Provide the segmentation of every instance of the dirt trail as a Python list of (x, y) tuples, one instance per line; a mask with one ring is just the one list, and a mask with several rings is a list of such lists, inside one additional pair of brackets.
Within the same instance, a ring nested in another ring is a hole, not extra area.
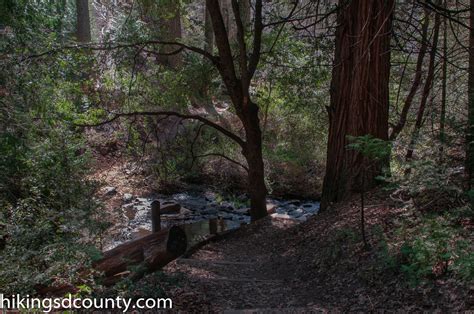
[[(440, 281), (429, 287), (408, 288), (402, 281), (399, 274), (389, 274), (374, 269), (376, 253), (363, 251), (362, 244), (350, 244), (349, 237), (344, 235), (349, 228), (357, 226), (358, 212), (356, 207), (349, 203), (334, 212), (318, 215), (305, 223), (297, 225), (285, 220), (266, 219), (244, 227), (219, 241), (207, 244), (190, 256), (174, 261), (163, 269), (165, 276), (181, 276), (177, 284), (165, 285), (165, 291), (172, 299), (177, 309), (189, 311), (206, 311), (217, 312), (237, 310), (245, 310), (249, 312), (272, 311), (300, 312), (315, 311), (363, 311), (386, 310), (422, 311), (439, 309), (443, 311), (464, 310), (471, 307), (469, 296), (472, 292), (449, 281)], [(377, 225), (384, 230), (392, 229), (390, 216), (397, 215), (397, 210), (375, 199), (367, 207), (367, 220), (369, 227)]]
[[(166, 267), (165, 272), (170, 274), (178, 272), (185, 274), (186, 285), (185, 290), (201, 294), (199, 298), (213, 310), (269, 307), (274, 308), (296, 306), (294, 296), (295, 283), (290, 273), (275, 272), (273, 267), (282, 260), (275, 260), (275, 254), (273, 246), (262, 240), (263, 236), (279, 241), (282, 231), (290, 229), (294, 224), (284, 220), (268, 219), (256, 225), (248, 226), (236, 232), (224, 240), (206, 245), (188, 258), (180, 258)], [(249, 235), (244, 242), (240, 240), (245, 234)], [(186, 303), (193, 300), (182, 300)]]

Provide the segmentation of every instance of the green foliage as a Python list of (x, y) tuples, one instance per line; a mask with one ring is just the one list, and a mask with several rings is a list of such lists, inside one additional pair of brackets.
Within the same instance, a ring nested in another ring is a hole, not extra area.
[(391, 151), (391, 142), (376, 138), (369, 134), (365, 135), (356, 137), (352, 136), (348, 136), (348, 139), (351, 143), (347, 145), (347, 148), (357, 151), (367, 158), (373, 162), (381, 161), (389, 156)]
[[(100, 220), (97, 203), (92, 197), (95, 190), (95, 184), (84, 179), (87, 160), (87, 156), (77, 156), (77, 151), (80, 145), (76, 138), (62, 130), (56, 134), (52, 131), (49, 136), (41, 141), (35, 140), (34, 145), (15, 148), (21, 152), (13, 162), (19, 166), (17, 170), (22, 169), (21, 173), (12, 170), (11, 163), (0, 163), (1, 168), (9, 169), (12, 173), (10, 178), (2, 177), (0, 182), (3, 203), (0, 208), (0, 219), (3, 236), (6, 240), (6, 247), (0, 251), (0, 288), (7, 293), (33, 293), (34, 286), (47, 284), (55, 278), (57, 282), (75, 283), (79, 270), (87, 266), (90, 260), (89, 253), (96, 252), (93, 241), (96, 234), (106, 227)], [(8, 146), (0, 145), (0, 151), (9, 150)], [(8, 185), (13, 180), (16, 185)]]
[(472, 251), (474, 240), (468, 230), (464, 229), (460, 222), (472, 216), (472, 210), (467, 208), (458, 208), (458, 209), (440, 214), (429, 214), (419, 215), (411, 214), (399, 219), (397, 223), (400, 227), (388, 238), (379, 232), (377, 252), (378, 258), (385, 271), (389, 270), (402, 273), (409, 284), (415, 286), (427, 281), (445, 276), (452, 276), (468, 283), (474, 281), (474, 273), (473, 269), (474, 255)]
[[(91, 103), (91, 98), (82, 94), (92, 83), (83, 76), (90, 67), (90, 56), (72, 52), (62, 54), (51, 60), (40, 62), (19, 62), (15, 57), (0, 63), (0, 87), (2, 93), (0, 116), (0, 219), (0, 238), (4, 245), (0, 245), (0, 290), (4, 293), (35, 294), (37, 287), (60, 284), (76, 284), (91, 278), (78, 278), (79, 273), (90, 266), (91, 260), (100, 254), (96, 246), (99, 235), (107, 226), (100, 214), (100, 205), (94, 197), (98, 185), (89, 178), (91, 165), (82, 134), (71, 125)], [(73, 25), (64, 21), (72, 12), (69, 1), (47, 2), (15, 1), (0, 4), (10, 6), (1, 12), (12, 18), (6, 21), (12, 32), (0, 38), (0, 43), (3, 52), (19, 55), (34, 53), (48, 49), (62, 41)]]

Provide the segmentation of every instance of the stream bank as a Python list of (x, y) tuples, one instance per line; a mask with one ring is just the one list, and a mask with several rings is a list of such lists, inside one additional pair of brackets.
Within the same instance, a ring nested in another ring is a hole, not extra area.
[[(247, 198), (245, 194), (229, 197), (224, 197), (208, 188), (203, 188), (169, 195), (153, 194), (146, 197), (138, 197), (126, 193), (122, 195), (122, 205), (117, 208), (122, 227), (106, 245), (106, 249), (111, 249), (127, 241), (133, 240), (150, 234), (152, 229), (151, 216), (151, 202), (159, 199), (162, 209), (161, 222), (161, 228), (168, 228), (175, 225), (185, 225), (191, 246), (205, 239), (211, 234), (219, 233), (229, 230), (238, 228), (242, 225), (250, 223), (250, 218)], [(286, 199), (268, 197), (267, 202), (267, 208), (271, 217), (292, 220), (298, 223), (303, 222), (319, 211), (319, 201), (314, 200)], [(106, 188), (109, 194), (112, 190)]]

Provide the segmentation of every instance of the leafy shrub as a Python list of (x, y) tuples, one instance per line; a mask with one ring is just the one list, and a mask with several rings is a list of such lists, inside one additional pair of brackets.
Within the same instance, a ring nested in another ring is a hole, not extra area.
[[(15, 156), (0, 161), (0, 168), (9, 169), (11, 177), (1, 177), (0, 182), (2, 201), (0, 209), (0, 220), (5, 246), (0, 252), (0, 289), (5, 293), (34, 293), (36, 287), (53, 284), (75, 283), (80, 269), (88, 266), (92, 257), (98, 255), (94, 245), (95, 236), (105, 228), (98, 215), (98, 202), (92, 197), (97, 185), (85, 179), (86, 174), (87, 156), (81, 156), (76, 153), (80, 147), (80, 141), (65, 129), (50, 132), (48, 138), (36, 137), (32, 144), (14, 146), (19, 153)], [(12, 148), (8, 145), (1, 145), (0, 154)], [(8, 185), (12, 177), (16, 182), (15, 186)], [(12, 164), (19, 165), (15, 169)]]
[(459, 215), (463, 216), (466, 214), (463, 209), (458, 209), (450, 213), (421, 215), (415, 223), (412, 222), (413, 217), (408, 221), (403, 222), (397, 233), (402, 239), (402, 243), (399, 249), (400, 250), (399, 261), (400, 270), (412, 285), (416, 285), (427, 279), (437, 278), (449, 274), (451, 274), (465, 281), (472, 281), (474, 277), (473, 265), (474, 255), (472, 251), (473, 243), (472, 235), (465, 229), (459, 225)]

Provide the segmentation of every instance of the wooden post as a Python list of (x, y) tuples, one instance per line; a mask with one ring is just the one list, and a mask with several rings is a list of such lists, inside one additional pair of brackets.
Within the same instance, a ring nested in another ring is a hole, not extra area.
[(151, 204), (151, 208), (152, 226), (152, 232), (155, 233), (161, 230), (161, 226), (160, 209), (160, 203), (158, 200), (154, 200)]
[(216, 218), (213, 218), (209, 219), (209, 230), (210, 234), (217, 234), (218, 232), (218, 224), (217, 226), (218, 219)]

